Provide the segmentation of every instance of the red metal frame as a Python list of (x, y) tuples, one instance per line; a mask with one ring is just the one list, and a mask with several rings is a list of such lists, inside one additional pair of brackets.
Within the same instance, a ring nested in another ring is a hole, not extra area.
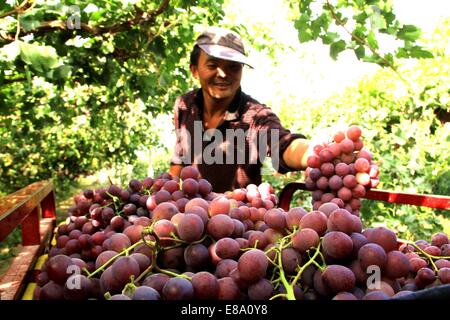
[(22, 227), (22, 243), (24, 246), (40, 244), (40, 221), (39, 212), (41, 212), (42, 218), (50, 218), (55, 220), (55, 203), (54, 188), (51, 181), (36, 182), (18, 191), (0, 199), (0, 241), (3, 241), (20, 223)]
[[(438, 209), (450, 210), (450, 197), (438, 195), (431, 195), (411, 193), (397, 192), (373, 189), (368, 191), (364, 197), (366, 199), (375, 200), (379, 200), (391, 203), (421, 206)], [(294, 193), (298, 190), (307, 190), (305, 183), (290, 183), (285, 186), (281, 192), (279, 198), (279, 207), (289, 211), (290, 203)]]

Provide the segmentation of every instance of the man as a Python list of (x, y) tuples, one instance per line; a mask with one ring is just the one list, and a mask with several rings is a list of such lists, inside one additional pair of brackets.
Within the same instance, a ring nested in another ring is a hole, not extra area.
[(270, 155), (275, 169), (281, 173), (305, 169), (309, 151), (308, 142), (303, 135), (292, 133), (281, 126), (279, 118), (269, 108), (255, 100), (241, 91), (241, 80), (244, 64), (251, 67), (247, 59), (243, 44), (238, 34), (226, 29), (211, 26), (198, 37), (191, 55), (190, 70), (193, 76), (200, 81), (201, 88), (193, 90), (181, 96), (176, 100), (174, 108), (174, 119), (177, 139), (169, 173), (178, 177), (184, 165), (193, 165), (198, 168), (202, 176), (211, 183), (215, 192), (223, 192), (246, 186), (251, 183), (257, 184), (261, 183), (261, 167), (265, 156)]

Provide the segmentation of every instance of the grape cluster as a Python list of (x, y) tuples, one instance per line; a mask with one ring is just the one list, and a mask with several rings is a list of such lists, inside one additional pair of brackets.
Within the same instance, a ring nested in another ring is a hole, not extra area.
[(89, 299), (132, 300), (266, 300), (270, 299), (309, 300), (327, 299), (344, 300), (375, 300), (404, 296), (423, 289), (450, 283), (450, 241), (445, 233), (435, 234), (430, 241), (400, 241), (394, 232), (384, 227), (364, 228), (359, 216), (331, 201), (322, 204), (316, 209), (308, 211), (301, 207), (295, 207), (287, 211), (277, 207), (277, 199), (271, 186), (265, 183), (223, 193), (214, 193), (208, 181), (202, 179), (196, 167), (184, 167), (178, 179), (166, 173), (154, 179), (132, 180), (126, 189), (113, 185), (97, 190), (86, 190), (75, 197), (75, 205), (69, 209), (69, 218), (56, 229), (54, 245), (48, 251), (48, 258), (36, 279), (35, 300), (84, 300)]
[(340, 207), (359, 215), (361, 204), (360, 198), (364, 197), (366, 191), (379, 185), (379, 166), (372, 161), (372, 153), (365, 147), (361, 137), (362, 130), (359, 126), (353, 125), (345, 130), (336, 132), (333, 137), (333, 141), (326, 143), (315, 145), (313, 149), (315, 151), (307, 159), (307, 168), (305, 172), (306, 177), (305, 182), (306, 188), (312, 192), (312, 204), (315, 211), (323, 203), (331, 202), (335, 203)]
[(278, 200), (269, 184), (252, 185), (223, 194), (213, 193), (210, 182), (201, 178), (197, 168), (189, 166), (182, 169), (180, 178), (165, 173), (154, 179), (149, 177), (141, 181), (132, 179), (126, 189), (112, 184), (106, 188), (84, 191), (74, 197), (75, 205), (68, 210), (69, 218), (56, 229), (55, 244), (49, 249), (48, 259), (37, 278), (37, 287), (34, 294), (37, 299), (151, 299), (160, 299), (219, 298), (219, 292), (209, 293), (203, 286), (223, 287), (223, 297), (231, 297), (228, 280), (219, 280), (229, 274), (230, 266), (237, 267), (237, 259), (244, 253), (240, 250), (260, 241), (258, 248), (269, 240), (261, 241), (262, 231), (250, 238), (247, 231), (263, 228), (265, 212), (275, 208)]

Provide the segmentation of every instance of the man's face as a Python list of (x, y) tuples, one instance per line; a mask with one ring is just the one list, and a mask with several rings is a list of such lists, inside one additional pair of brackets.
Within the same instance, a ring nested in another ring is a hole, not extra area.
[(201, 49), (197, 67), (192, 65), (191, 65), (190, 69), (195, 78), (199, 79), (203, 92), (216, 99), (232, 99), (239, 88), (242, 75), (242, 64), (237, 62), (220, 59), (211, 56), (207, 54)]

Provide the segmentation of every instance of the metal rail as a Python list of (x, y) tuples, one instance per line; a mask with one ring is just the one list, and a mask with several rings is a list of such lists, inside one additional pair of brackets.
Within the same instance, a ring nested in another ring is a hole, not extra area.
[[(373, 189), (368, 191), (363, 198), (371, 200), (378, 200), (391, 203), (421, 206), (438, 209), (450, 210), (450, 196), (432, 195), (412, 193), (396, 192), (384, 190)], [(299, 190), (304, 190), (308, 191), (303, 181), (298, 183), (290, 183), (285, 186), (281, 192), (279, 198), (279, 207), (289, 211), (290, 203), (294, 193)]]

